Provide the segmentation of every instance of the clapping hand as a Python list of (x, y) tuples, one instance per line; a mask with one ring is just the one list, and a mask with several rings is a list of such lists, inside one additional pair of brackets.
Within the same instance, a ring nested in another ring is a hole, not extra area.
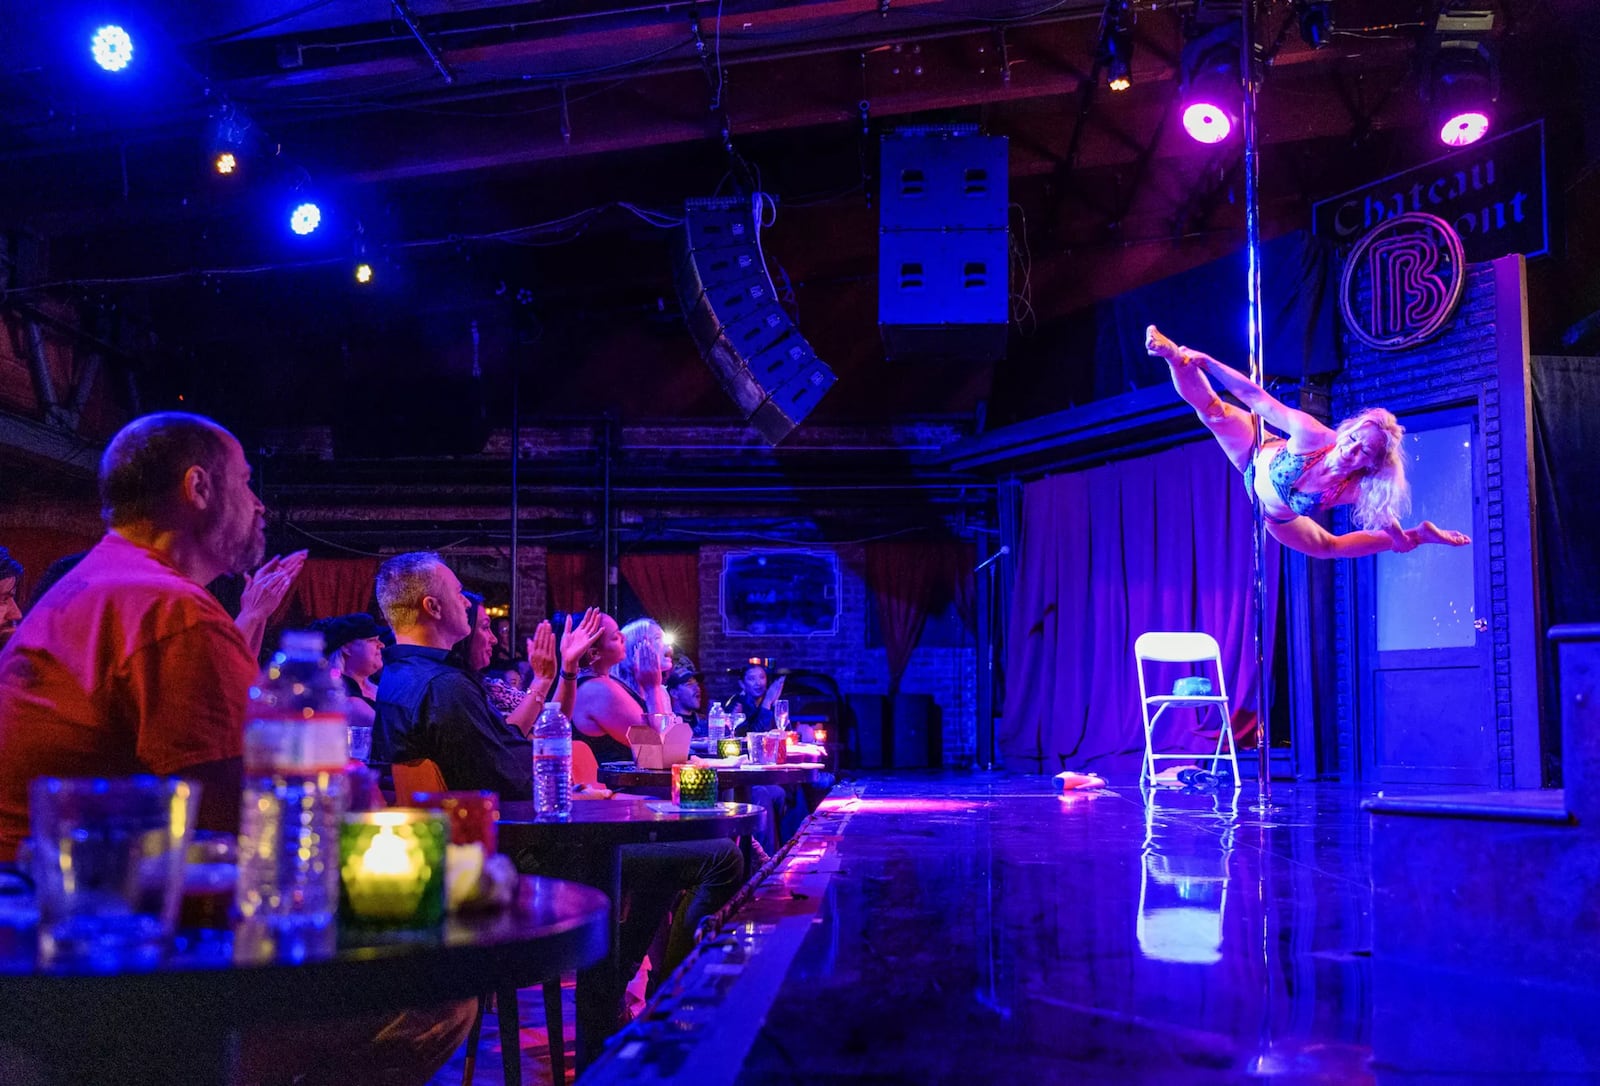
[(602, 633), (602, 613), (597, 607), (589, 607), (576, 627), (572, 626), (572, 618), (570, 613), (566, 618), (560, 641), (561, 669), (568, 674), (576, 674), (585, 654)]
[(241, 597), (240, 618), (242, 623), (247, 617), (265, 622), (278, 608), (291, 590), (306, 561), (308, 552), (302, 549), (286, 557), (275, 556), (265, 562), (253, 574), (245, 573), (245, 584)]
[(663, 677), (663, 662), (661, 649), (649, 639), (644, 639), (635, 647), (633, 659), (634, 676), (641, 692), (646, 692), (661, 686)]
[(761, 707), (769, 710), (775, 702), (782, 697), (786, 676), (779, 676), (768, 688), (762, 700)]
[(535, 677), (540, 680), (546, 690), (556, 677), (556, 644), (551, 623), (547, 620), (539, 624), (533, 637), (529, 638), (526, 643), (527, 659)]

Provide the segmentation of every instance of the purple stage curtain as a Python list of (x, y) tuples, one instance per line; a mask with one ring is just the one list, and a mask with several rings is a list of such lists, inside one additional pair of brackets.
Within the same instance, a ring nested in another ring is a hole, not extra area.
[(675, 634), (678, 644), (692, 657), (697, 651), (700, 594), (698, 552), (672, 554), (654, 553), (623, 555), (620, 562), (620, 573), (646, 610), (648, 616)]
[[(1240, 476), (1213, 442), (1207, 441), (1075, 473), (1053, 476), (1026, 485), (1007, 654), (1006, 699), (998, 746), (1012, 769), (1053, 773), (1066, 769), (1095, 769), (1121, 777), (1136, 772), (1144, 745), (1133, 645), (1140, 633), (1157, 630), (1206, 632), (1218, 639), (1236, 735), (1253, 728), (1256, 672), (1253, 636), (1252, 576), (1253, 512)], [(1215, 713), (1208, 715), (1207, 734), (1197, 734), (1194, 712), (1173, 710), (1156, 729), (1156, 749), (1208, 749), (1217, 736)], [(1279, 547), (1268, 539), (1266, 592), (1268, 614), (1275, 621), (1279, 586)], [(1147, 675), (1170, 691), (1171, 677), (1189, 670), (1153, 665)], [(1276, 621), (1268, 622), (1268, 676)]]

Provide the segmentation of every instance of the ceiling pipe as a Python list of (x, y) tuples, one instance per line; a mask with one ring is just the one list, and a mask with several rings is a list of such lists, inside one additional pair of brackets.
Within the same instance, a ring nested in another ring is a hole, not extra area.
[(441, 76), (445, 84), (452, 86), (455, 82), (455, 76), (444, 60), (442, 55), (438, 52), (424, 33), (404, 0), (391, 0), (392, 6)]

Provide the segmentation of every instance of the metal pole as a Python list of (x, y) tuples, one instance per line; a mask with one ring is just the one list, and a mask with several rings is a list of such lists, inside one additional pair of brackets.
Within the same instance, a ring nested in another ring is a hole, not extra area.
[[(1255, 37), (1258, 0), (1244, 0), (1241, 35), (1241, 73), (1243, 88), (1241, 123), (1244, 145), (1244, 171), (1247, 271), (1247, 329), (1250, 378), (1258, 384), (1264, 384), (1264, 344), (1261, 297), (1261, 240), (1257, 114), (1258, 72), (1255, 54)], [(1259, 498), (1254, 496), (1253, 600), (1255, 612), (1254, 639), (1257, 666), (1256, 697), (1258, 757), (1258, 810), (1269, 809), (1271, 802), (1270, 758), (1270, 725), (1267, 689), (1270, 678), (1265, 669), (1265, 525)], [(1255, 416), (1255, 448), (1260, 449), (1265, 435), (1261, 416)]]
[(511, 495), (510, 508), (510, 624), (511, 644), (506, 646), (506, 652), (514, 659), (522, 657), (515, 644), (519, 618), (520, 596), (519, 534), (520, 508), (519, 468), (520, 454), (520, 378), (519, 367), (513, 365), (512, 412), (510, 454)]
[(603, 581), (601, 597), (603, 609), (614, 616), (617, 610), (614, 598), (616, 581), (613, 552), (615, 544), (612, 521), (612, 425), (609, 417), (603, 422), (602, 439), (603, 492), (602, 497), (602, 571)]

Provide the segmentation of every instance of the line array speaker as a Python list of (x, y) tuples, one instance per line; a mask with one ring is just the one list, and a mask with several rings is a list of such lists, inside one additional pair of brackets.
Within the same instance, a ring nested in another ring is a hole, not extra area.
[(820, 360), (778, 301), (759, 246), (758, 205), (749, 199), (711, 199), (687, 200), (684, 226), (676, 235), (673, 254), (675, 287), (692, 337), (719, 383), (741, 412), (773, 445), (782, 441), (813, 409), (836, 380), (830, 368)]

